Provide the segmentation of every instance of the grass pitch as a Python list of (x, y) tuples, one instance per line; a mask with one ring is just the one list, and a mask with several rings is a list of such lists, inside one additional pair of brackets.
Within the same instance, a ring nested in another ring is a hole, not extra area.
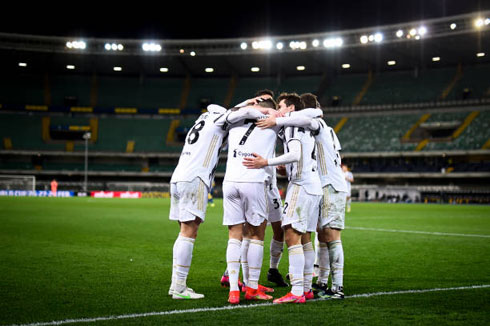
[[(206, 295), (206, 299), (189, 301), (172, 300), (167, 294), (170, 283), (173, 244), (178, 232), (178, 224), (168, 220), (169, 201), (160, 199), (24, 198), (5, 198), (0, 199), (0, 325), (22, 324), (156, 312), (177, 311), (166, 315), (118, 319), (114, 317), (94, 322), (98, 325), (155, 325), (183, 323), (223, 325), (258, 324), (306, 324), (355, 325), (403, 324), (486, 325), (490, 323), (490, 288), (382, 295), (364, 298), (352, 297), (339, 302), (323, 301), (309, 302), (304, 305), (289, 305), (248, 307), (231, 310), (210, 310), (227, 306), (227, 289), (220, 288), (219, 279), (226, 266), (227, 229), (221, 225), (222, 210), (221, 201), (216, 199), (216, 208), (209, 207), (205, 223), (201, 226), (195, 246), (188, 284), (197, 291)], [(367, 293), (490, 285), (490, 206), (472, 206), (354, 203), (346, 221), (347, 228), (342, 235), (345, 257), (344, 283), (346, 296)], [(267, 285), (266, 277), (271, 229), (266, 236), (262, 283)], [(286, 274), (288, 266), (287, 253), (280, 264), (281, 273)], [(282, 296), (288, 289), (277, 288), (274, 297)], [(176, 313), (188, 309), (204, 309), (199, 312)], [(394, 230), (431, 232), (427, 233), (401, 233)]]

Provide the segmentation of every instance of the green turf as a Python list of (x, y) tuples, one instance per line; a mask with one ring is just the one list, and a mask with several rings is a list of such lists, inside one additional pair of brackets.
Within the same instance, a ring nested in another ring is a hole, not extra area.
[[(0, 205), (0, 325), (40, 322), (67, 319), (226, 306), (227, 290), (219, 287), (219, 278), (225, 267), (227, 231), (221, 224), (221, 201), (213, 208), (209, 208), (206, 221), (201, 227), (195, 247), (188, 285), (207, 296), (204, 300), (186, 301), (171, 300), (167, 294), (171, 276), (172, 246), (178, 232), (177, 224), (168, 220), (169, 200), (159, 199), (25, 198), (2, 198)], [(455, 287), (490, 283), (490, 238), (451, 236), (346, 229), (342, 234), (345, 254), (345, 295), (386, 291)], [(302, 305), (271, 306), (227, 311), (204, 312), (96, 322), (103, 325), (157, 325), (186, 322), (200, 324), (244, 324), (298, 323), (320, 316), (320, 324), (358, 325), (395, 324), (449, 324), (489, 324), (490, 288), (469, 290), (422, 293), (346, 299), (342, 302), (313, 302)], [(347, 215), (347, 225), (353, 227), (490, 235), (490, 206), (474, 206), (370, 204), (354, 203), (352, 212)], [(268, 229), (266, 240), (262, 283), (266, 284), (265, 275), (268, 265), (268, 245), (271, 233)], [(284, 275), (287, 270), (287, 254), (281, 263), (280, 270)], [(287, 289), (279, 289), (274, 297), (285, 294)]]

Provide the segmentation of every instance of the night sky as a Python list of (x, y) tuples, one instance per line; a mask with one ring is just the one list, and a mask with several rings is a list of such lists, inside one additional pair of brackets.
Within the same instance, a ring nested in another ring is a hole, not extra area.
[(66, 1), (66, 7), (50, 5), (45, 1), (40, 4), (14, 4), (3, 9), (0, 21), (0, 32), (45, 35), (109, 38), (160, 39), (193, 39), (274, 36), (313, 33), (385, 25), (460, 14), (483, 10), (490, 10), (490, 0), (366, 0), (350, 1), (346, 0), (326, 1), (241, 1), (233, 0), (224, 5), (218, 1), (202, 1), (194, 3), (190, 1), (176, 1), (170, 5), (170, 1), (132, 1), (128, 2), (88, 1), (80, 2)]

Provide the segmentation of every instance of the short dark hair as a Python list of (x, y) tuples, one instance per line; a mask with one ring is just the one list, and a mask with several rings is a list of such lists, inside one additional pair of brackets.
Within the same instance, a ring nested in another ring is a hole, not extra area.
[(265, 108), (269, 108), (276, 109), (277, 107), (277, 105), (274, 99), (270, 98), (270, 99), (263, 100), (258, 102), (257, 105), (258, 105)]
[(273, 99), (274, 95), (274, 92), (272, 90), (266, 89), (262, 89), (264, 90), (260, 90), (255, 93), (255, 97), (258, 97), (264, 95), (270, 95)]
[(305, 108), (320, 108), (320, 104), (318, 101), (317, 96), (311, 93), (305, 93), (300, 96)]
[(300, 97), (297, 93), (281, 93), (277, 99), (277, 103), (281, 102), (283, 99), (285, 102), (286, 106), (294, 105), (295, 107), (295, 111), (298, 111), (304, 109), (304, 105)]

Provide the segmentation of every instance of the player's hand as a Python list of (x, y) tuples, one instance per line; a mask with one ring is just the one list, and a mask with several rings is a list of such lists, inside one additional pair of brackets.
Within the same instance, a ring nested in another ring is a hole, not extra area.
[(267, 160), (260, 156), (259, 154), (253, 153), (253, 157), (245, 157), (243, 163), (243, 165), (247, 167), (249, 169), (258, 169), (267, 166)]
[(270, 115), (268, 118), (259, 120), (256, 122), (256, 124), (259, 128), (264, 129), (272, 127), (276, 125), (276, 120), (275, 116)]
[(287, 172), (286, 174), (286, 167), (284, 165), (280, 165), (276, 167), (276, 169), (277, 173), (281, 175), (286, 176)]

